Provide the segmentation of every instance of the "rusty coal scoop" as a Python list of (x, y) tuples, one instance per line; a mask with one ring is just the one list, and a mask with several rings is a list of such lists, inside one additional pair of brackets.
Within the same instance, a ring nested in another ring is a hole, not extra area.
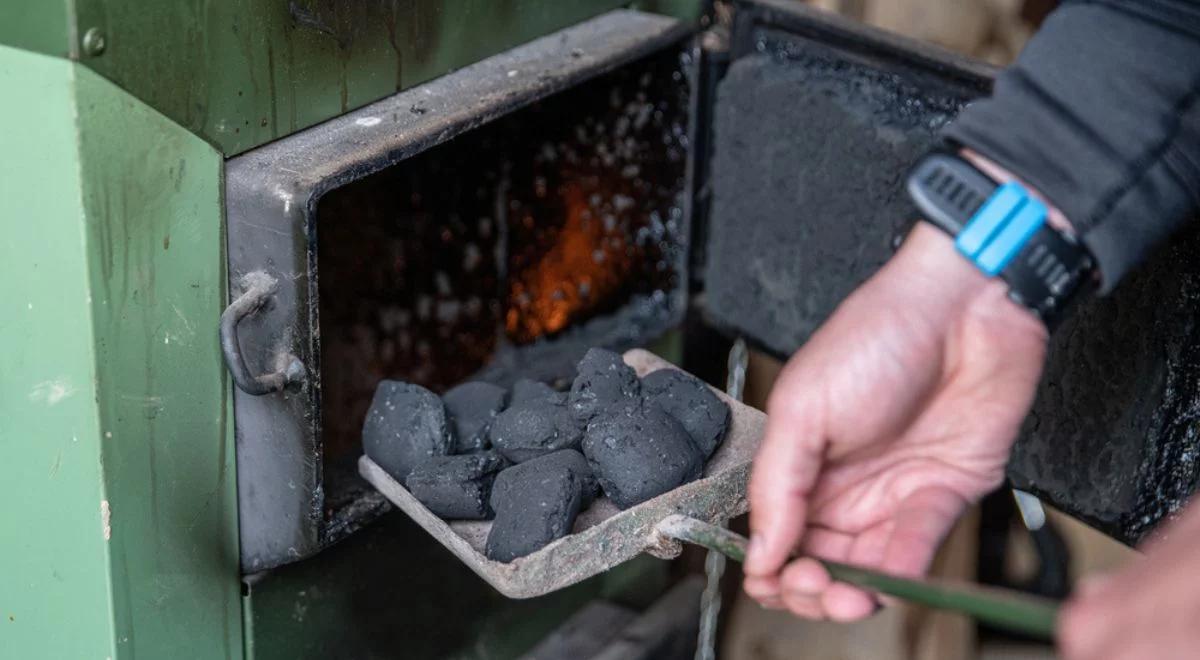
[(601, 494), (622, 511), (664, 494), (701, 477), (706, 463), (726, 437), (731, 421), (730, 407), (699, 379), (680, 371), (665, 368), (642, 378), (616, 353), (594, 347), (583, 356), (569, 394), (532, 381), (519, 381), (510, 393), (489, 383), (465, 383), (440, 397), (417, 385), (385, 380), (379, 384), (362, 432), (365, 454), (436, 516), (449, 520), (493, 520), (484, 547), (487, 558), (505, 562), (530, 554), (571, 532), (581, 511), (587, 510)]
[[(553, 592), (604, 572), (645, 552), (664, 559), (679, 556), (683, 537), (672, 531), (668, 521), (683, 516), (700, 525), (725, 521), (747, 512), (746, 488), (752, 459), (765, 427), (765, 415), (709, 387), (707, 392), (720, 403), (712, 407), (717, 420), (727, 421), (721, 440), (703, 466), (699, 477), (624, 509), (615, 502), (604, 481), (607, 465), (583, 459), (600, 488), (590, 506), (587, 495), (597, 490), (590, 485), (576, 450), (568, 448), (545, 454), (504, 469), (493, 482), (489, 500), (496, 515), (495, 520), (447, 519), (437, 514), (367, 454), (358, 458), (358, 472), (382, 497), (399, 508), (469, 568), (504, 595), (513, 598), (529, 598)], [(561, 518), (529, 516), (528, 504), (516, 507), (527, 515), (509, 521), (549, 528), (548, 536), (562, 536), (541, 547), (514, 544), (506, 546), (512, 560), (497, 552), (503, 512), (500, 503), (505, 480), (524, 481), (531, 474), (546, 478), (548, 483), (525, 492), (559, 494), (557, 500), (546, 500), (548, 507), (572, 511), (576, 491), (579, 495), (579, 509), (570, 526)], [(623, 363), (636, 372), (639, 396), (616, 399), (618, 413), (638, 410), (631, 404), (647, 405), (647, 399), (673, 407), (672, 396), (647, 395), (664, 376), (649, 377), (660, 371), (677, 372), (675, 367), (647, 350), (635, 349), (623, 354)], [(510, 406), (531, 396), (543, 396), (553, 391), (527, 382), (510, 390)], [(617, 382), (631, 385), (622, 365), (611, 360), (611, 354), (593, 353), (588, 363), (609, 365)], [(648, 435), (640, 445), (657, 446)], [(587, 427), (579, 448), (586, 450)], [(653, 465), (668, 462), (655, 454)], [(618, 472), (613, 483), (625, 483)], [(693, 422), (677, 422), (686, 429)], [(693, 444), (693, 452), (703, 451)]]

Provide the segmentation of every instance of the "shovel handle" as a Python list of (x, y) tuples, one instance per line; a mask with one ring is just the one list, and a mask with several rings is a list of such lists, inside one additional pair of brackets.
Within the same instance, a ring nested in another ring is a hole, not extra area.
[[(903, 578), (838, 562), (817, 559), (828, 571), (834, 580), (892, 596), (932, 608), (964, 613), (996, 627), (1046, 640), (1053, 639), (1058, 612), (1058, 603), (1054, 600), (1029, 595), (1007, 589), (986, 587), (946, 581)], [(702, 546), (740, 562), (744, 562), (747, 538), (728, 530), (687, 516), (675, 515), (663, 520), (657, 528), (661, 534), (677, 540)]]

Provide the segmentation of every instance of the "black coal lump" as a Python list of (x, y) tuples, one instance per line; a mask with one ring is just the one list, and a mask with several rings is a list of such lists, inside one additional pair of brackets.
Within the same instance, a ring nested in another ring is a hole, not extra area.
[(549, 469), (553, 465), (555, 470), (560, 466), (569, 470), (581, 481), (581, 510), (587, 508), (600, 493), (600, 486), (587, 460), (579, 451), (572, 449), (565, 449), (547, 454), (537, 462), (541, 469)]
[(494, 452), (487, 451), (474, 454), (434, 457), (415, 467), (408, 476), (405, 483), (408, 490), (432, 512), (445, 519), (488, 519), (494, 515), (489, 502), (494, 479), (508, 464), (501, 456)]
[(586, 429), (582, 449), (603, 490), (619, 508), (625, 509), (667, 492), (700, 476), (703, 468), (704, 457), (681, 424), (651, 401), (636, 407), (613, 407), (596, 416)]
[(617, 405), (633, 405), (640, 395), (640, 384), (636, 374), (632, 368), (625, 364), (620, 355), (611, 351), (592, 347), (576, 367), (578, 372), (571, 389), (568, 400), (571, 411), (577, 421), (585, 423), (607, 408)]
[(450, 454), (452, 441), (447, 422), (444, 405), (438, 396), (420, 386), (400, 381), (383, 380), (377, 387), (363, 427), (363, 447), (368, 456), (396, 479), (403, 482), (413, 468), (432, 457)]
[(716, 395), (709, 387), (696, 377), (675, 369), (661, 369), (642, 378), (641, 388), (646, 399), (658, 405), (681, 424), (706, 458), (712, 454), (722, 441), (729, 428), (731, 412), (729, 406)]
[(514, 403), (497, 416), (490, 429), (489, 436), (492, 447), (512, 462), (519, 463), (559, 450), (571, 448), (577, 449), (582, 438), (582, 429), (571, 416), (558, 393), (553, 392), (543, 398)]
[(584, 477), (571, 464), (574, 460), (559, 455), (567, 452), (558, 452), (537, 458), (504, 470), (495, 478), (490, 503), (496, 514), (485, 547), (485, 555), (491, 559), (506, 562), (527, 555), (570, 533), (576, 517), (583, 504), (586, 485)]
[(466, 453), (486, 449), (488, 429), (497, 415), (505, 408), (507, 393), (505, 389), (491, 383), (472, 381), (458, 385), (441, 395), (447, 412), (451, 418), (455, 441), (454, 453)]
[(544, 383), (523, 378), (518, 380), (513, 384), (510, 398), (513, 405), (549, 398), (558, 398), (562, 396), (548, 385)]

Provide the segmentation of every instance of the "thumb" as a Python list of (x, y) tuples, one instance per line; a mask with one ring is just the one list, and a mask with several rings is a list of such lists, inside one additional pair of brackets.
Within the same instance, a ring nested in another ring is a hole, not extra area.
[(777, 389), (768, 405), (768, 419), (762, 443), (755, 458), (748, 491), (751, 539), (744, 568), (747, 575), (758, 577), (772, 576), (779, 572), (802, 537), (806, 522), (809, 496), (819, 474), (825, 448), (824, 433), (820, 425), (814, 398), (799, 393), (791, 394), (786, 386)]

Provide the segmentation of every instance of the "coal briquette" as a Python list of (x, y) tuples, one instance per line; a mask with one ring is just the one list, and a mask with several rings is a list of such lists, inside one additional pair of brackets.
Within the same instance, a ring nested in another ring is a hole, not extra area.
[(497, 416), (490, 429), (489, 436), (493, 448), (515, 463), (520, 463), (558, 450), (578, 447), (582, 437), (582, 431), (559, 398), (552, 396), (513, 404)]
[(494, 479), (508, 464), (499, 454), (489, 451), (474, 454), (434, 457), (413, 468), (405, 482), (407, 489), (432, 512), (445, 519), (488, 519), (494, 515), (489, 502)]
[(511, 395), (511, 405), (519, 404), (537, 400), (561, 398), (561, 394), (545, 383), (522, 378), (516, 381), (513, 385)]
[(636, 407), (612, 407), (597, 415), (587, 427), (582, 445), (583, 452), (604, 491), (619, 508), (624, 509), (655, 497), (698, 478), (702, 473), (704, 457), (681, 424), (651, 401)]
[(618, 405), (635, 405), (640, 395), (640, 385), (635, 371), (624, 362), (619, 354), (603, 349), (591, 348), (577, 366), (578, 372), (571, 389), (568, 400), (571, 411), (578, 422), (585, 423), (607, 408)]
[(403, 482), (413, 468), (432, 457), (450, 454), (451, 439), (443, 403), (437, 395), (417, 385), (399, 381), (383, 380), (377, 387), (363, 426), (363, 448), (368, 456), (396, 479)]
[(697, 378), (680, 370), (665, 368), (651, 373), (642, 379), (642, 391), (647, 400), (657, 404), (680, 423), (706, 458), (712, 454), (722, 441), (729, 427), (731, 411), (728, 405), (723, 401), (705, 384)]
[(549, 454), (509, 468), (501, 472), (495, 479), (490, 502), (496, 514), (485, 547), (485, 553), (490, 559), (505, 562), (527, 555), (570, 533), (576, 517), (582, 505), (585, 485), (578, 473), (554, 455)]
[(490, 383), (474, 381), (461, 384), (444, 393), (442, 399), (452, 422), (454, 433), (454, 453), (466, 453), (486, 449), (488, 429), (496, 417), (505, 407), (507, 396), (505, 389)]
[(546, 455), (537, 462), (541, 469), (556, 469), (560, 467), (570, 470), (580, 480), (582, 497), (581, 510), (587, 508), (600, 493), (599, 484), (587, 460), (578, 450), (571, 449), (557, 451)]

